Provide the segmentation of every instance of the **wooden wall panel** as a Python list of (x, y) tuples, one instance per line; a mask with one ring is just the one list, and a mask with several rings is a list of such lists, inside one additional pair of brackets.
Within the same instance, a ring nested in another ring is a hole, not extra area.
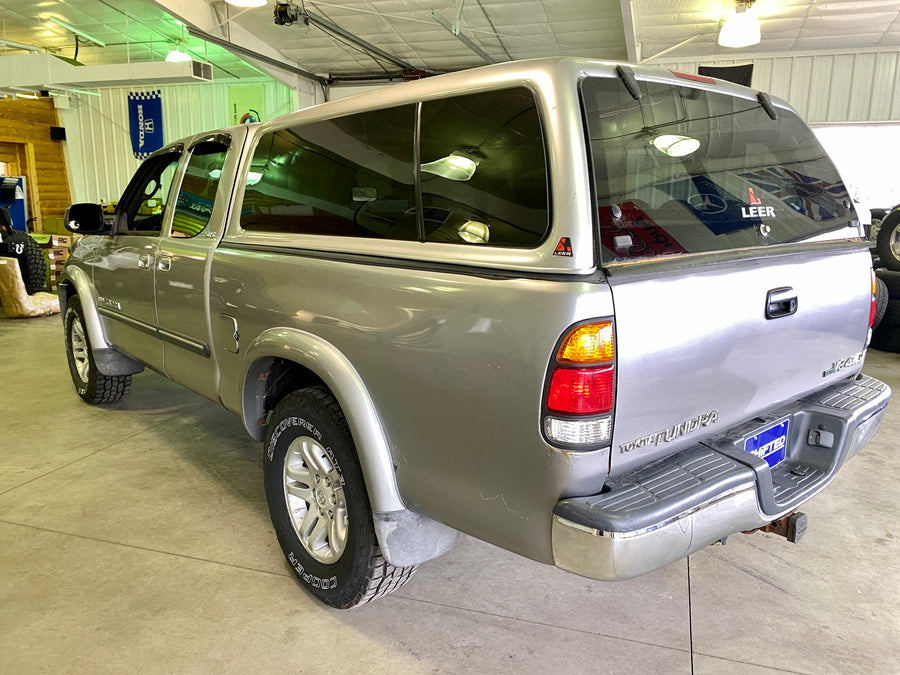
[(32, 223), (33, 230), (42, 231), (43, 218), (62, 217), (69, 203), (69, 193), (63, 142), (50, 140), (50, 127), (59, 125), (52, 99), (38, 99), (0, 100), (0, 144), (15, 144), (18, 148), (20, 172), (28, 177), (28, 191), (30, 216), (37, 219)]

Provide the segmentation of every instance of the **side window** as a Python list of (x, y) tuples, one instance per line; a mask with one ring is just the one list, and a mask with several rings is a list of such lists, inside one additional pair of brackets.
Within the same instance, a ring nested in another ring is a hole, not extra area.
[(528, 89), (518, 88), (456, 97), (423, 103), (421, 122), (421, 184), (426, 241), (462, 243), (507, 247), (534, 247), (543, 240), (549, 227), (547, 170), (541, 124), (534, 97)]
[(245, 230), (412, 240), (417, 239), (414, 181), (414, 140), (415, 106), (409, 105), (346, 116), (271, 132), (261, 138), (252, 159), (241, 211), (241, 225)]
[(229, 147), (220, 141), (209, 141), (200, 143), (191, 149), (187, 167), (177, 198), (173, 218), (171, 236), (178, 238), (188, 238), (196, 236), (205, 230), (210, 220), (221, 173)]
[(159, 235), (161, 231), (170, 190), (177, 165), (181, 155), (180, 150), (151, 157), (144, 161), (127, 187), (116, 209), (116, 222), (115, 233), (121, 235), (135, 234), (148, 235)]

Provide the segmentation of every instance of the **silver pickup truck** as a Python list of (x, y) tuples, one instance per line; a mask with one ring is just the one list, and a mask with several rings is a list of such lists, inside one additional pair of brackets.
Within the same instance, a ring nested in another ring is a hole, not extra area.
[(353, 607), (397, 589), (421, 563), (449, 550), (459, 530), (524, 556), (599, 580), (626, 579), (654, 570), (737, 532), (766, 527), (796, 542), (806, 529), (799, 507), (822, 489), (876, 433), (891, 395), (887, 385), (861, 374), (873, 316), (874, 280), (869, 252), (846, 189), (824, 150), (790, 106), (763, 93), (716, 80), (655, 68), (567, 58), (510, 63), (430, 78), (305, 109), (273, 120), (194, 136), (165, 147), (142, 164), (110, 217), (90, 203), (69, 208), (68, 229), (87, 235), (75, 246), (59, 287), (71, 375), (79, 395), (91, 404), (112, 404), (128, 391), (132, 375), (146, 366), (239, 414), (251, 436), (264, 442), (265, 489), (276, 533), (291, 567), (311, 592), (333, 607)]

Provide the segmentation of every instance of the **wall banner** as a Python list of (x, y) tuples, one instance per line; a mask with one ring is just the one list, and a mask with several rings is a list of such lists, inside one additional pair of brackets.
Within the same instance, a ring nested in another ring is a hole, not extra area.
[(144, 159), (150, 154), (164, 146), (161, 94), (160, 90), (144, 92), (129, 92), (128, 97), (130, 128), (132, 147), (135, 158)]
[(264, 118), (265, 85), (229, 85), (228, 90), (230, 123), (234, 125), (261, 122)]

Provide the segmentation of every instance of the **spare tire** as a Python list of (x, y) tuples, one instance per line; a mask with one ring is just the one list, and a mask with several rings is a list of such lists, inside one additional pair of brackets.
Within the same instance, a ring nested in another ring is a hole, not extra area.
[(876, 248), (881, 264), (891, 270), (900, 271), (900, 208), (894, 208), (882, 221), (877, 237)]
[(41, 248), (31, 236), (19, 231), (14, 231), (5, 235), (3, 239), (3, 255), (17, 259), (26, 291), (30, 295), (39, 291), (45, 286), (47, 273), (46, 262)]

